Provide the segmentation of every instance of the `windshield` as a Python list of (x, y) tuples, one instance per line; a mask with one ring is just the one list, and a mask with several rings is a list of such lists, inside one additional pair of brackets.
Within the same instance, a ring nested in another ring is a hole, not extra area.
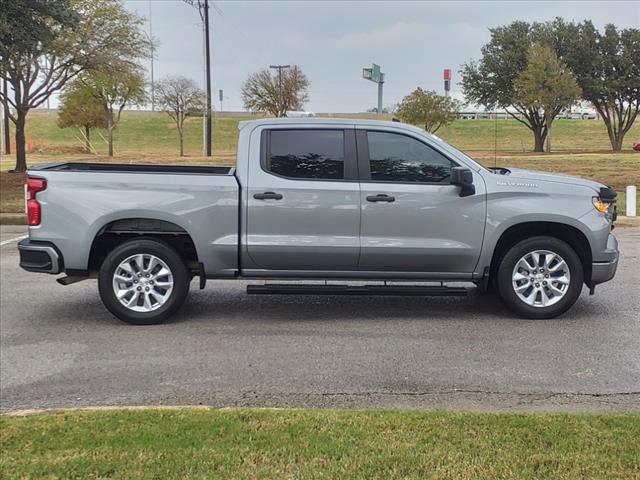
[(426, 135), (438, 144), (441, 148), (454, 156), (462, 159), (466, 162), (477, 167), (479, 169), (490, 171), (474, 160), (463, 152), (457, 149), (446, 142), (439, 137), (429, 132), (423, 131), (425, 135)]

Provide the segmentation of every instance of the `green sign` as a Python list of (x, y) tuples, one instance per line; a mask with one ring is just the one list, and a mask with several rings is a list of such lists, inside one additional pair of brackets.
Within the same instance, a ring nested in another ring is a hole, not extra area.
[(371, 80), (375, 82), (380, 82), (381, 73), (380, 66), (374, 63), (372, 64), (371, 79)]

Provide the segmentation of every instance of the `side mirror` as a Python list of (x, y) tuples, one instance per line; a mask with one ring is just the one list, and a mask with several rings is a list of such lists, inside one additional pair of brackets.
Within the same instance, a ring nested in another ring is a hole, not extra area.
[(453, 167), (451, 170), (451, 184), (462, 187), (459, 194), (461, 198), (463, 197), (475, 194), (476, 189), (473, 183), (473, 176), (472, 172), (468, 168), (462, 167)]

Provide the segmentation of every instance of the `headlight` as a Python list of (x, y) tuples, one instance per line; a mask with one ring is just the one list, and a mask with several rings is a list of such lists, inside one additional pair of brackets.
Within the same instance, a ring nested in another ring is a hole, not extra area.
[(593, 197), (592, 200), (593, 205), (596, 210), (603, 214), (612, 213), (614, 209), (615, 201), (612, 202), (608, 201), (604, 201), (599, 197)]

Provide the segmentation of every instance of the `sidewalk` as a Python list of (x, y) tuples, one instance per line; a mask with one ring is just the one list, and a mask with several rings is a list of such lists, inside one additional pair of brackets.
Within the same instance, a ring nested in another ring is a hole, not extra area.
[(640, 216), (633, 217), (619, 216), (616, 221), (615, 224), (616, 227), (633, 227), (637, 228), (640, 227)]

